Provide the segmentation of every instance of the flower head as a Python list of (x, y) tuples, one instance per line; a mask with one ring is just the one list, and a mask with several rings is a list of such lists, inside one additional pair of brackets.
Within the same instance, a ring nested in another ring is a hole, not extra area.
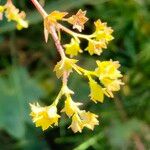
[(75, 103), (69, 95), (65, 101), (65, 106), (62, 111), (63, 112), (65, 112), (69, 118), (70, 117), (73, 115), (73, 114), (78, 112), (79, 110), (78, 106), (82, 104), (80, 103)]
[(72, 129), (74, 133), (78, 132), (82, 132), (83, 128), (86, 127), (89, 129), (93, 130), (95, 126), (95, 125), (99, 125), (99, 121), (97, 120), (98, 116), (93, 113), (89, 112), (87, 112), (84, 110), (80, 111), (78, 112), (80, 113), (75, 113), (72, 118), (72, 122), (70, 126), (68, 127)]
[(102, 49), (105, 48), (107, 48), (106, 44), (104, 43), (106, 42), (100, 41), (90, 40), (88, 43), (88, 47), (86, 49), (89, 53), (91, 55), (95, 54), (100, 55), (102, 53)]
[(5, 11), (6, 19), (7, 17), (8, 21), (12, 21), (11, 20), (16, 22), (18, 24), (16, 26), (18, 30), (21, 30), (23, 28), (27, 28), (28, 27), (28, 23), (25, 19), (26, 15), (25, 12), (21, 11), (21, 12), (18, 11), (20, 10), (16, 8), (12, 3), (13, 2), (8, 2), (10, 3), (6, 3), (5, 7)]
[(52, 23), (56, 23), (58, 20), (62, 20), (68, 13), (66, 12), (54, 11), (52, 12), (46, 17), (44, 21), (45, 21), (46, 27), (46, 28), (50, 28), (49, 27)]
[(95, 72), (100, 79), (106, 78), (115, 79), (122, 77), (122, 75), (120, 71), (117, 69), (121, 66), (120, 65), (118, 61), (114, 61), (110, 60), (111, 61), (102, 61), (104, 62), (96, 61), (96, 62), (98, 66), (95, 71)]
[(74, 64), (79, 60), (74, 59), (70, 59), (66, 57), (65, 58), (58, 62), (55, 67), (54, 70), (55, 72), (56, 70), (56, 74), (59, 79), (63, 74), (65, 72), (69, 73), (73, 71), (72, 70), (74, 66)]
[(95, 34), (97, 42), (98, 41), (103, 40), (107, 43), (112, 40), (113, 40), (113, 36), (111, 35), (113, 31), (109, 26), (108, 28), (106, 23), (103, 23), (99, 20), (101, 19), (97, 20), (98, 21), (94, 22), (96, 29), (94, 34)]
[(98, 115), (95, 114), (90, 112), (82, 111), (80, 114), (81, 120), (82, 118), (82, 122), (84, 126), (85, 127), (86, 127), (92, 130), (94, 129), (95, 125), (99, 125), (99, 121), (97, 120), (98, 116)]
[(76, 13), (78, 14), (74, 15), (67, 19), (68, 22), (73, 25), (73, 29), (78, 29), (79, 33), (80, 32), (84, 29), (84, 25), (88, 20), (88, 18), (84, 15), (86, 15), (86, 11), (82, 11), (81, 9)]
[(45, 107), (41, 107), (37, 102), (37, 105), (33, 104), (30, 104), (31, 109), (31, 113), (30, 114), (32, 117), (33, 122), (35, 122), (36, 126), (36, 127), (40, 127), (41, 125), (42, 129), (42, 130), (46, 130), (48, 127), (52, 127), (52, 125), (56, 125), (57, 127), (58, 123), (58, 119), (61, 117), (57, 114), (57, 110), (56, 106), (52, 105)]
[(115, 91), (119, 91), (120, 89), (120, 85), (124, 85), (124, 84), (120, 79), (116, 79), (114, 80), (107, 78), (102, 79), (101, 81), (104, 85), (106, 87), (104, 91), (106, 92), (104, 92), (108, 97), (112, 97), (113, 98), (114, 97), (112, 92)]
[(75, 113), (72, 118), (72, 122), (70, 126), (68, 127), (72, 129), (74, 133), (78, 132), (82, 132), (82, 130), (84, 126), (83, 127), (83, 122), (82, 121), (77, 113)]
[(120, 85), (123, 85), (123, 83), (120, 79), (122, 76), (121, 72), (117, 69), (121, 66), (120, 65), (118, 61), (114, 61), (110, 60), (111, 61), (102, 61), (104, 62), (97, 61), (98, 68), (96, 68), (95, 72), (98, 77), (99, 77), (100, 81), (105, 87), (105, 94), (110, 97), (113, 97), (113, 95), (112, 91), (116, 91), (120, 90)]
[(58, 21), (56, 20), (61, 20), (69, 13), (66, 12), (55, 11), (51, 12), (48, 16), (49, 20)]
[(80, 41), (73, 38), (72, 37), (71, 41), (72, 42), (63, 46), (67, 49), (65, 49), (66, 54), (70, 55), (71, 57), (79, 55), (77, 54), (82, 52), (82, 51), (79, 44), (80, 42)]

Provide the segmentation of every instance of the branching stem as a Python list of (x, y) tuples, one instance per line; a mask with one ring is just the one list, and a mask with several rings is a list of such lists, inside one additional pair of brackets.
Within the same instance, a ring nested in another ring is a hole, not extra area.
[[(50, 24), (50, 33), (55, 43), (57, 50), (59, 53), (61, 57), (61, 59), (64, 59), (66, 57), (65, 54), (64, 50), (61, 44), (58, 36), (56, 31), (56, 27), (52, 24), (51, 26)], [(31, 0), (31, 1), (42, 16), (43, 18), (44, 20), (48, 15), (43, 8), (39, 3), (37, 0)], [(68, 75), (65, 71), (63, 74), (63, 78), (62, 80), (63, 84), (67, 84), (67, 79), (69, 75), (69, 73)], [(55, 101), (56, 105), (57, 104), (62, 94), (62, 90), (58, 95)]]
[(73, 31), (58, 23), (57, 25), (58, 27), (59, 28), (63, 31), (75, 37), (81, 38), (89, 40), (90, 38), (94, 37), (93, 34), (89, 35), (88, 35), (77, 33)]
[(48, 16), (48, 15), (43, 8), (39, 3), (37, 0), (31, 0), (31, 1), (34, 5), (38, 11), (42, 16), (44, 18)]

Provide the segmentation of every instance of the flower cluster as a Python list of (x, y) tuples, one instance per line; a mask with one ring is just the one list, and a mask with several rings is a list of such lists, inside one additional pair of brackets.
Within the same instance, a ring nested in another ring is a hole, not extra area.
[[(61, 55), (61, 59), (54, 68), (57, 77), (62, 79), (62, 87), (58, 95), (51, 105), (46, 107), (42, 107), (38, 105), (31, 104), (31, 111), (32, 109), (31, 115), (36, 126), (41, 126), (44, 131), (50, 126), (54, 125), (58, 125), (58, 120), (61, 116), (57, 114), (57, 106), (63, 95), (65, 98), (64, 107), (61, 112), (65, 113), (68, 117), (72, 119), (71, 125), (69, 127), (75, 132), (82, 132), (83, 128), (85, 127), (93, 130), (96, 125), (99, 125), (98, 116), (91, 112), (83, 110), (79, 108), (82, 104), (78, 102), (73, 101), (72, 96), (74, 92), (68, 88), (67, 84), (68, 78), (71, 73), (75, 71), (80, 75), (86, 77), (88, 81), (90, 91), (89, 96), (92, 101), (96, 103), (104, 101), (104, 95), (113, 98), (113, 92), (120, 90), (120, 86), (124, 84), (121, 80), (122, 76), (120, 71), (118, 70), (120, 66), (119, 62), (110, 60), (108, 61), (96, 61), (97, 67), (91, 71), (83, 68), (78, 65), (77, 66), (78, 60), (71, 57), (77, 56), (79, 53), (83, 53), (84, 51), (88, 51), (91, 56), (95, 54), (100, 55), (103, 51), (103, 50), (107, 48), (107, 45), (113, 38), (112, 34), (113, 30), (104, 23), (99, 20), (94, 22), (95, 29), (93, 33), (89, 35), (82, 34), (69, 29), (59, 22), (66, 22), (72, 25), (73, 29), (77, 29), (80, 33), (84, 28), (84, 26), (88, 19), (85, 15), (86, 15), (86, 11), (79, 10), (76, 14), (71, 16), (67, 17), (68, 13), (64, 12), (55, 11), (49, 14), (44, 15), (44, 29), (45, 39), (47, 43), (49, 34), (51, 34), (53, 38), (58, 51)], [(66, 44), (62, 46), (60, 42), (61, 40), (61, 31), (63, 31), (71, 36), (70, 43)], [(88, 45), (85, 49), (81, 49), (80, 45), (82, 41), (80, 39), (84, 39), (88, 41)]]
[(57, 110), (56, 106), (50, 105), (52, 106), (45, 107), (41, 107), (38, 103), (36, 104), (30, 104), (32, 112), (30, 115), (33, 117), (33, 122), (35, 122), (36, 126), (37, 127), (41, 126), (43, 130), (45, 130), (49, 127), (53, 127), (51, 126), (53, 125), (57, 126), (58, 124), (58, 119), (61, 117), (57, 114)]
[(8, 21), (15, 21), (16, 23), (16, 28), (19, 30), (23, 29), (21, 28), (26, 28), (28, 27), (28, 23), (25, 19), (26, 15), (25, 12), (21, 11), (21, 12), (18, 11), (20, 10), (16, 8), (13, 4), (11, 0), (8, 0), (6, 4), (2, 6), (0, 4), (0, 19), (1, 21), (3, 17), (3, 13), (5, 13), (5, 15)]
[(83, 103), (78, 103), (73, 101), (71, 95), (75, 93), (67, 87), (68, 86), (64, 84), (57, 97), (54, 101), (50, 106), (42, 107), (37, 103), (38, 104), (30, 104), (31, 108), (31, 112), (30, 114), (33, 120), (34, 123), (35, 121), (36, 127), (42, 126), (42, 130), (46, 130), (48, 127), (52, 127), (52, 125), (57, 126), (58, 124), (58, 120), (60, 117), (61, 116), (57, 114), (57, 106), (58, 102), (64, 94), (65, 98), (66, 96), (64, 107), (61, 111), (62, 112), (66, 113), (66, 115), (70, 118), (72, 118), (72, 122), (70, 126), (68, 127), (71, 128), (75, 133), (78, 132), (82, 132), (82, 130), (85, 126), (86, 127), (92, 130), (94, 129), (94, 126), (99, 124), (98, 117), (98, 116), (93, 113), (89, 112), (90, 111), (86, 112), (85, 110), (80, 110), (79, 107)]

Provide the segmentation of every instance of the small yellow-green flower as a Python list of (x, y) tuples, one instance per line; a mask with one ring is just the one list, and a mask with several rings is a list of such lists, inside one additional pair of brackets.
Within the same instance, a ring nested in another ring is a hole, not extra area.
[(47, 17), (47, 19), (51, 22), (56, 22), (57, 20), (61, 20), (69, 13), (66, 12), (54, 11), (50, 13)]
[(106, 23), (102, 23), (100, 20), (96, 20), (98, 21), (94, 22), (96, 29), (96, 30), (94, 34), (96, 36), (96, 40), (98, 41), (103, 40), (107, 43), (112, 40), (114, 39), (112, 35), (111, 35), (113, 31), (109, 26), (108, 28)]
[(99, 78), (100, 79), (107, 78), (114, 79), (121, 78), (122, 76), (121, 72), (117, 69), (121, 66), (120, 65), (118, 61), (114, 61), (110, 60), (111, 61), (105, 61), (99, 62), (101, 61), (96, 61), (96, 62), (98, 66), (95, 71), (95, 72)]
[(73, 114), (78, 112), (79, 110), (78, 106), (82, 104), (80, 103), (75, 103), (70, 96), (67, 96), (67, 99), (65, 101), (65, 106), (62, 111), (63, 112), (65, 112), (69, 118), (70, 117), (73, 115)]
[(89, 129), (93, 130), (95, 126), (95, 125), (99, 125), (98, 116), (96, 114), (89, 112), (87, 112), (84, 110), (80, 111), (79, 113), (75, 113), (72, 118), (72, 122), (70, 126), (68, 127), (72, 129), (74, 133), (78, 132), (82, 132), (83, 128), (86, 127)]
[(63, 74), (65, 72), (69, 73), (72, 72), (73, 67), (74, 69), (74, 64), (79, 60), (74, 59), (70, 59), (66, 57), (64, 58), (56, 64), (55, 68), (54, 69), (55, 73), (56, 71), (56, 75), (59, 79)]
[(70, 55), (71, 57), (79, 55), (77, 54), (82, 52), (82, 51), (79, 44), (80, 44), (80, 41), (76, 39), (72, 38), (70, 43), (65, 45), (64, 44), (66, 54)]
[(57, 110), (56, 106), (52, 105), (45, 107), (41, 107), (37, 102), (37, 105), (33, 104), (30, 104), (31, 109), (31, 113), (30, 114), (34, 123), (36, 124), (36, 127), (40, 127), (41, 125), (43, 131), (44, 130), (45, 130), (53, 125), (57, 126), (58, 124), (58, 119), (61, 117), (57, 114)]
[(106, 46), (105, 42), (101, 41), (90, 40), (88, 43), (88, 47), (86, 49), (89, 53), (91, 55), (95, 54), (100, 55), (102, 52), (103, 47), (104, 49), (107, 48), (107, 44)]
[(96, 104), (98, 100), (98, 102), (103, 102), (104, 98), (104, 92), (102, 87), (94, 80), (90, 78), (89, 81), (90, 90), (90, 94), (91, 100), (95, 102)]
[(86, 15), (86, 11), (82, 11), (81, 8), (77, 13), (77, 14), (72, 16), (67, 19), (68, 22), (73, 25), (73, 29), (77, 29), (80, 33), (84, 28), (84, 24), (88, 21), (88, 18), (84, 15)]
[(48, 16), (44, 18), (44, 34), (46, 43), (47, 43), (49, 34), (51, 31), (50, 32), (50, 27), (52, 24), (56, 26), (57, 22), (58, 21), (62, 20), (68, 13), (66, 12), (55, 11), (51, 12)]
[(95, 125), (99, 125), (99, 122), (97, 118), (98, 118), (98, 115), (95, 114), (90, 112), (82, 111), (80, 114), (81, 119), (84, 127), (86, 127), (92, 130), (94, 129)]
[(105, 89), (105, 94), (110, 97), (113, 97), (113, 93), (111, 92), (120, 90), (120, 85), (123, 85), (123, 83), (120, 79), (122, 76), (121, 72), (117, 69), (121, 66), (120, 65), (118, 61), (114, 61), (110, 60), (111, 61), (102, 61), (104, 62), (97, 61), (98, 68), (96, 68), (95, 73), (100, 80), (100, 82), (104, 85)]
[(75, 113), (72, 118), (72, 122), (70, 126), (68, 127), (72, 129), (74, 133), (78, 132), (82, 132), (82, 130), (84, 126), (82, 121), (77, 113)]
[(23, 28), (27, 28), (28, 26), (28, 22), (25, 20), (24, 20), (26, 16), (26, 14), (22, 11), (23, 12), (19, 12), (19, 8), (18, 10), (12, 3), (11, 1), (10, 3), (6, 3), (5, 8), (5, 15), (9, 22), (10, 21), (14, 21), (18, 24), (16, 26), (18, 30), (21, 30)]
[(115, 91), (119, 91), (120, 90), (120, 86), (125, 84), (119, 79), (117, 79), (113, 80), (108, 78), (105, 78), (100, 81), (105, 85), (103, 86), (107, 87), (105, 89), (105, 93), (108, 97), (112, 97), (113, 98), (114, 97), (112, 92)]

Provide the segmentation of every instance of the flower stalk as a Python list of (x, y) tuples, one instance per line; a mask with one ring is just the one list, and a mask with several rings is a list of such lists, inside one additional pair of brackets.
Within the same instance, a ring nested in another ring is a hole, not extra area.
[(34, 5), (43, 18), (47, 17), (48, 15), (43, 8), (39, 3), (37, 0), (31, 0), (31, 1)]

